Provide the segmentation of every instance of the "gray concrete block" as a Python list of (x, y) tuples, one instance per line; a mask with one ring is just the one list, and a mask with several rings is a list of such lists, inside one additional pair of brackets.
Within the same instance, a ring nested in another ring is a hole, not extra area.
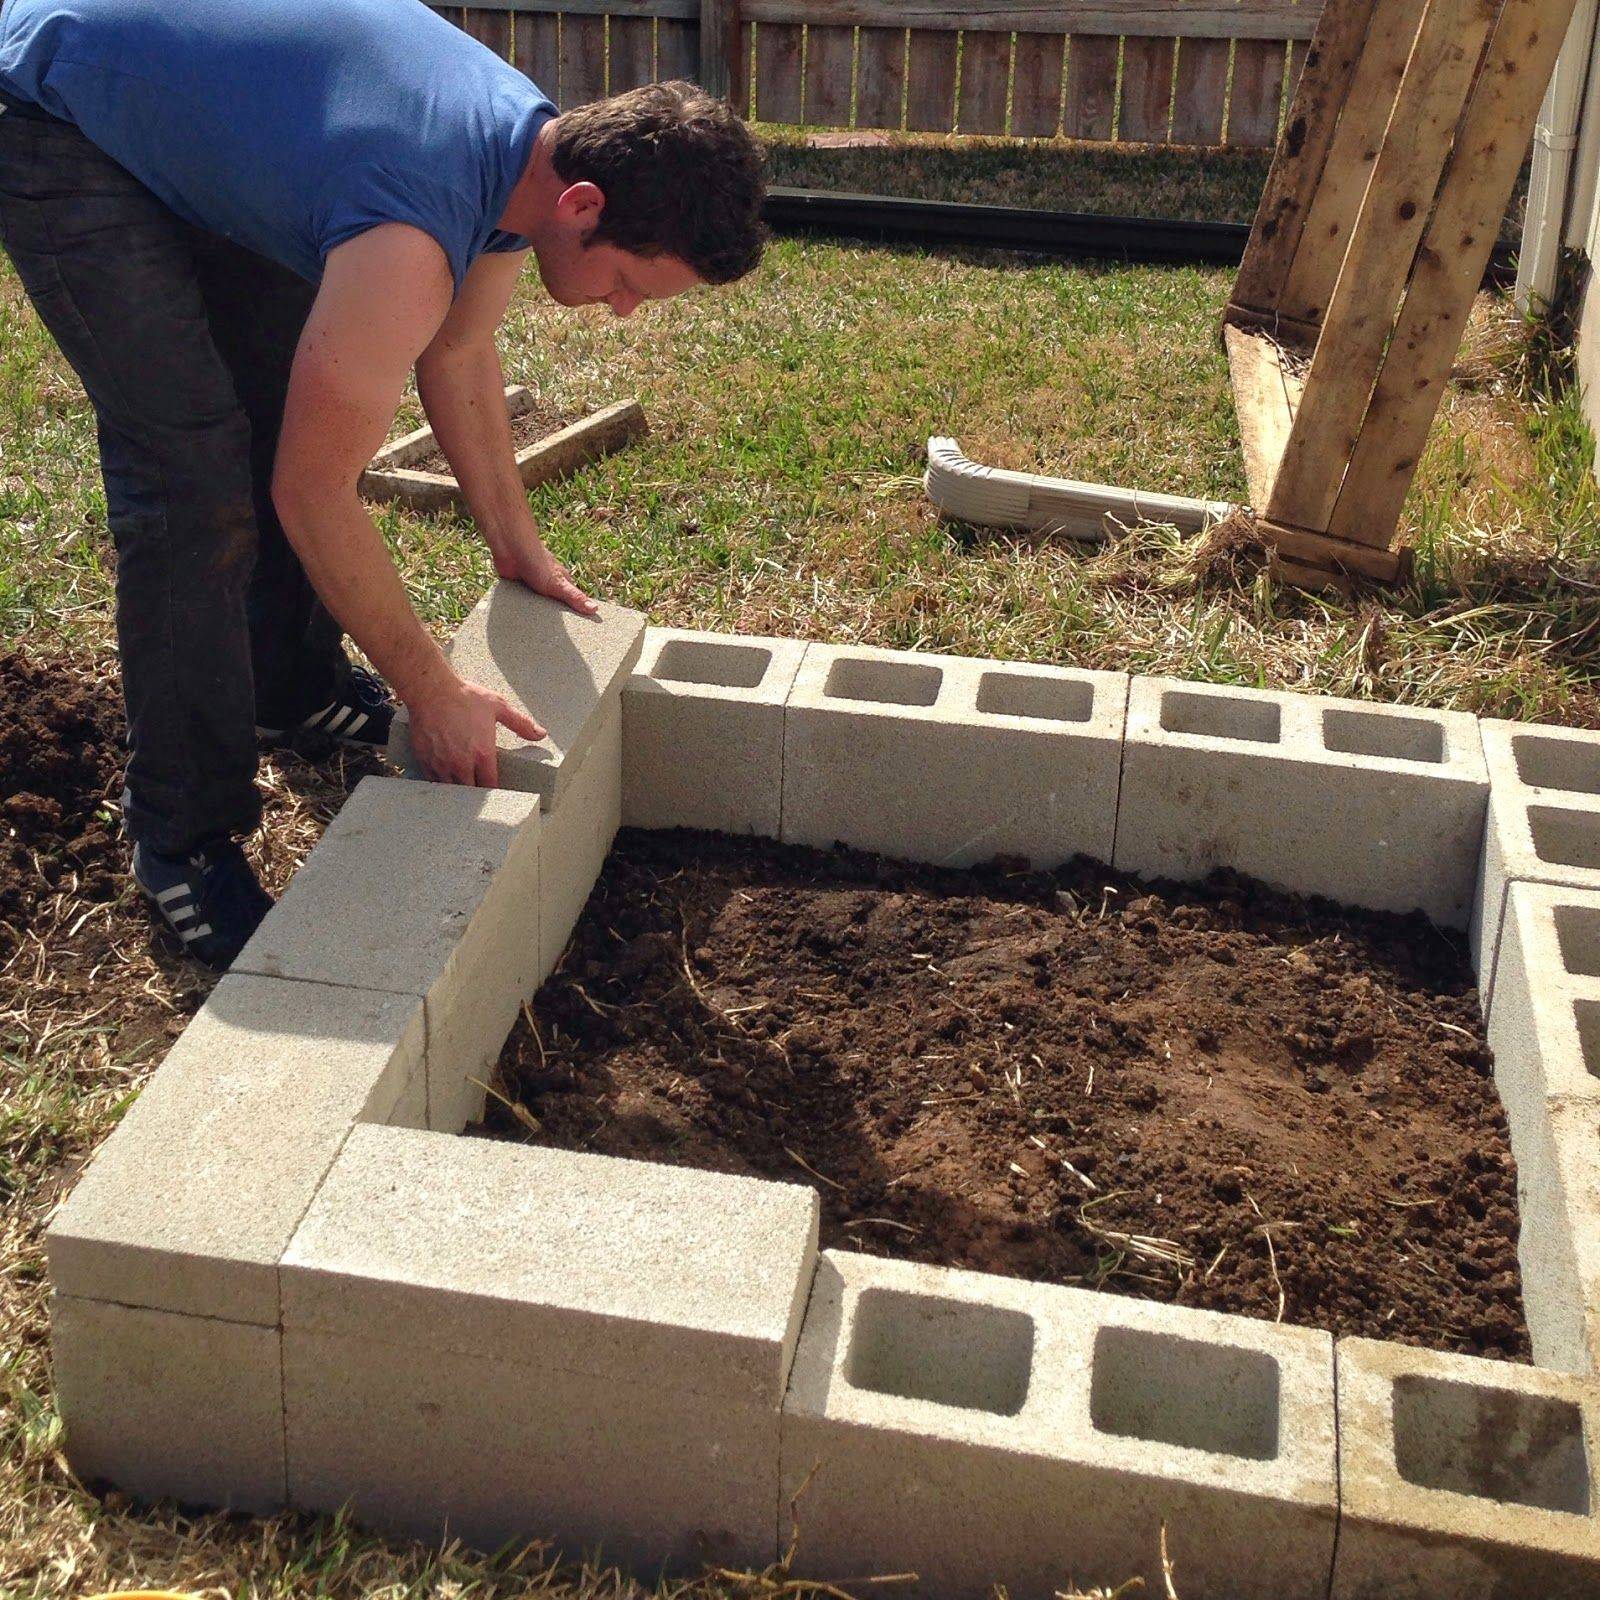
[(423, 998), (427, 1009), (430, 1120), (436, 1126), (454, 1132), (482, 1111), (483, 1091), (469, 1080), (486, 1080), (521, 1004), (538, 988), (539, 969), (540, 819), (538, 798), (518, 793), (372, 777), (359, 785), (235, 963), (234, 970), (402, 993)]
[[(448, 645), (445, 653), (459, 676), (494, 690), (534, 717), (547, 731), (547, 739), (532, 744), (502, 727), (498, 734), (498, 787), (541, 794), (548, 809), (561, 796), (598, 730), (597, 713), (615, 703), (639, 657), (646, 626), (639, 613), (602, 601), (597, 618), (582, 618), (569, 608), (512, 582), (501, 581), (477, 604)], [(403, 709), (396, 717), (388, 754), (404, 769), (412, 770), (408, 715)]]
[(276, 1329), (56, 1295), (51, 1306), (54, 1380), (64, 1426), (65, 1452), (75, 1472), (88, 1483), (103, 1480), (140, 1498), (166, 1497), (258, 1513), (278, 1511), (286, 1502), (280, 1335)]
[(619, 700), (601, 711), (594, 741), (557, 808), (544, 815), (541, 837), (537, 981), (542, 982), (558, 963), (613, 843), (622, 817), (622, 712)]
[(777, 838), (781, 822), (784, 708), (806, 647), (801, 641), (652, 628), (648, 630), (640, 665), (623, 692), (623, 822), (649, 828), (691, 827)]
[(1332, 1340), (1313, 1331), (982, 1275), (827, 1251), (821, 1258), (784, 1409), (782, 1468), (784, 1505), (796, 1498), (797, 1576), (915, 1572), (912, 1592), (951, 1597), (989, 1596), (997, 1584), (1017, 1600), (1043, 1600), (1076, 1586), (1114, 1589), (1135, 1576), (1160, 1594), (1162, 1526), (1179, 1594), (1271, 1598), (1324, 1593), (1332, 1566), (1336, 1513)]
[(570, 1152), (369, 1126), (355, 1129), (296, 1234), (282, 1265), (285, 1329), (433, 1351), (506, 1356), (545, 1371), (568, 1372), (777, 1410), (790, 1363), (815, 1255), (818, 1201), (810, 1188)]
[(1146, 876), (1195, 881), (1224, 866), (1280, 887), (1379, 910), (1422, 911), (1443, 926), (1467, 927), (1477, 876), (1489, 784), (1476, 724), (1471, 716), (1155, 678), (1135, 678), (1130, 697), (1115, 859), (1117, 867)]
[(1333, 1593), (1337, 1600), (1499, 1600), (1514, 1595), (1544, 1600), (1592, 1600), (1600, 1591), (1600, 1527), (1593, 1471), (1600, 1460), (1600, 1395), (1592, 1381), (1523, 1366), (1345, 1338), (1338, 1345), (1341, 1517)]
[(1037, 868), (1055, 865), (1079, 853), (1107, 861), (1112, 851), (1128, 679), (1124, 675), (873, 649), (811, 645), (797, 674), (785, 716), (782, 839), (825, 848), (838, 842), (900, 858), (964, 867), (1000, 856), (1024, 858)]
[(48, 1227), (46, 1240), (52, 1285), (61, 1294), (272, 1326), (279, 1320), (277, 1262), (353, 1122), (386, 1120), (424, 1077), (424, 1007), (416, 998), (232, 974), (220, 982), (94, 1159)]
[(290, 1328), (284, 1337), (290, 1499), (300, 1509), (329, 1512), (348, 1505), (359, 1522), (389, 1534), (428, 1540), (458, 1539), (481, 1550), (536, 1538), (554, 1538), (573, 1556), (598, 1549), (605, 1562), (622, 1561), (648, 1581), (657, 1571), (694, 1572), (707, 1562), (764, 1568), (776, 1558), (777, 1407), (690, 1391), (667, 1381), (640, 1384), (624, 1372), (600, 1378), (547, 1366), (536, 1346), (511, 1342), (469, 1354), (428, 1344), (381, 1343)]
[(1472, 951), (1485, 1011), (1492, 1005), (1499, 943), (1508, 884), (1519, 880), (1600, 891), (1600, 732), (1486, 719), (1479, 725), (1492, 791), (1471, 925)]

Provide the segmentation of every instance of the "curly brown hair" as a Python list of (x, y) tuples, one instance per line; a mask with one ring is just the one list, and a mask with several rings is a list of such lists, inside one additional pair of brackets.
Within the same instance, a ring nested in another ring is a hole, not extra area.
[(605, 194), (605, 206), (590, 243), (606, 242), (644, 257), (669, 254), (687, 262), (707, 283), (728, 283), (751, 271), (761, 258), (767, 235), (760, 219), (764, 192), (763, 163), (759, 144), (727, 103), (682, 80), (648, 85), (562, 113), (555, 124), (551, 158), (557, 174), (567, 183), (592, 182)]

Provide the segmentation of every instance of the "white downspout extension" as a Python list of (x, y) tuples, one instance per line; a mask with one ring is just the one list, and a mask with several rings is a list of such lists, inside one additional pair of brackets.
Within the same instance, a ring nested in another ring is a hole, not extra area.
[(1516, 304), (1524, 313), (1545, 307), (1554, 295), (1568, 216), (1580, 231), (1580, 240), (1586, 239), (1594, 197), (1595, 140), (1600, 140), (1599, 118), (1589, 117), (1583, 141), (1590, 158), (1578, 166), (1578, 184), (1583, 194), (1573, 193), (1574, 156), (1579, 146), (1579, 124), (1589, 80), (1598, 0), (1578, 0), (1541, 109), (1534, 135), (1529, 191), (1515, 293)]

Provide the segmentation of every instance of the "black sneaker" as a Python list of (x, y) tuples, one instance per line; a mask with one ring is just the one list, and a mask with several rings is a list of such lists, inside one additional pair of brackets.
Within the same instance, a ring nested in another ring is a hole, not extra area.
[(185, 952), (217, 971), (229, 967), (270, 909), (273, 901), (260, 884), (238, 844), (228, 839), (206, 845), (185, 856), (162, 855), (142, 844), (134, 845), (132, 865), (134, 880), (184, 946)]
[(377, 675), (362, 667), (352, 665), (347, 679), (331, 702), (291, 727), (277, 728), (256, 725), (257, 739), (269, 745), (297, 748), (304, 742), (313, 746), (322, 741), (381, 751), (386, 748), (396, 707), (387, 685)]

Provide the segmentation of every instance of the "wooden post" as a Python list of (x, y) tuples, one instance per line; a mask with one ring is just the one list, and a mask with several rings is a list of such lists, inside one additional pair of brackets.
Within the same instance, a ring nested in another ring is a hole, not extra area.
[(699, 48), (700, 52), (699, 83), (707, 92), (730, 101), (736, 109), (743, 109), (745, 102), (744, 87), (746, 75), (740, 49), (741, 27), (739, 0), (701, 0)]

